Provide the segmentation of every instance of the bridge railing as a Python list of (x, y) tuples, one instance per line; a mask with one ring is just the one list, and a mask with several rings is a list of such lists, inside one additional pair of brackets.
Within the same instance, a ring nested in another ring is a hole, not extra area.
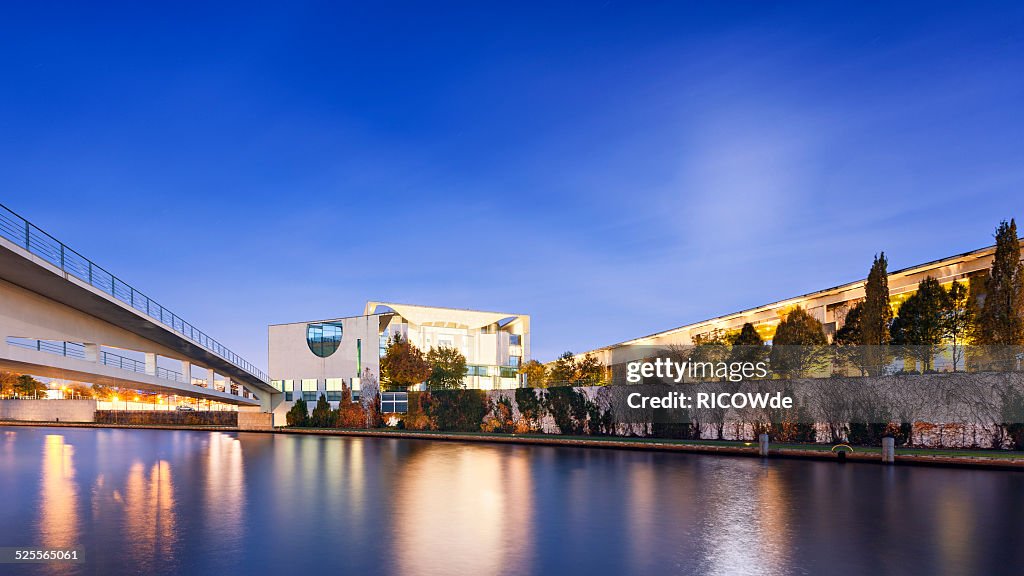
[(104, 269), (65, 245), (0, 203), (0, 235), (65, 272), (100, 290), (164, 325), (205, 349), (217, 355), (263, 381), (270, 383), (267, 374), (229, 349)]

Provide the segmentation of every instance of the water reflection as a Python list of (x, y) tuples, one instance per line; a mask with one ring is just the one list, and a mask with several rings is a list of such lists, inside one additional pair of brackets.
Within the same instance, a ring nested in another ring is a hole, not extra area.
[(74, 481), (75, 472), (74, 463), (74, 447), (66, 443), (63, 435), (50, 434), (44, 438), (40, 490), (39, 542), (43, 547), (68, 548), (78, 545), (78, 519), (77, 508), (78, 498), (77, 487)]
[(373, 439), (173, 431), (0, 428), (0, 474), (5, 494), (20, 495), (0, 505), (0, 546), (84, 546), (88, 563), (51, 570), (63, 574), (300, 574), (336, 571), (408, 575), (431, 574), (986, 574), (1021, 573), (1024, 548), (1012, 546), (1012, 537), (1024, 530), (1024, 473), (831, 464), (618, 451)]
[(394, 538), (393, 548), (399, 574), (500, 574), (520, 565), (531, 555), (532, 491), (530, 464), (526, 455), (515, 449), (456, 445), (424, 446), (409, 453), (396, 486), (394, 508), (391, 515)]

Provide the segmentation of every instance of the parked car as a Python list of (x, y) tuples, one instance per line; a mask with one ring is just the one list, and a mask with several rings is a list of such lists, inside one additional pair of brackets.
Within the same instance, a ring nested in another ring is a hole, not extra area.
[(190, 406), (184, 405), (181, 405), (177, 406), (176, 410), (181, 411), (195, 411), (193, 410), (195, 409)]

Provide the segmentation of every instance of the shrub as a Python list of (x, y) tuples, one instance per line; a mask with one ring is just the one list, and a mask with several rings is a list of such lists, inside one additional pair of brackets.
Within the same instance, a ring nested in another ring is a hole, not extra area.
[(541, 430), (541, 420), (546, 412), (544, 406), (545, 402), (539, 397), (535, 388), (520, 388), (515, 390), (515, 401), (521, 416), (516, 427), (516, 433), (523, 433), (536, 432)]
[(457, 390), (440, 390), (422, 394), (429, 397), (429, 401), (424, 410), (435, 428), (439, 430), (468, 432), (479, 431), (482, 422), (489, 409), (489, 405), (485, 391), (472, 389), (459, 389)]

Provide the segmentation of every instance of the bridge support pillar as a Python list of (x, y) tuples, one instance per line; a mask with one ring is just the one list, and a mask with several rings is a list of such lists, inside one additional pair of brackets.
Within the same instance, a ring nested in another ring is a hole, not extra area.
[(101, 360), (100, 346), (98, 344), (88, 343), (84, 343), (84, 356), (86, 361), (97, 363)]
[(229, 394), (233, 394), (232, 387), (232, 382), (229, 377), (225, 377), (224, 382), (224, 391)]
[(208, 369), (208, 382), (207, 386), (209, 390), (216, 390), (216, 372), (212, 369)]
[(157, 371), (157, 355), (154, 353), (145, 353), (145, 373), (148, 375), (156, 375)]
[(191, 385), (192, 381), (191, 376), (191, 363), (187, 361), (181, 361), (181, 368), (183, 383)]

